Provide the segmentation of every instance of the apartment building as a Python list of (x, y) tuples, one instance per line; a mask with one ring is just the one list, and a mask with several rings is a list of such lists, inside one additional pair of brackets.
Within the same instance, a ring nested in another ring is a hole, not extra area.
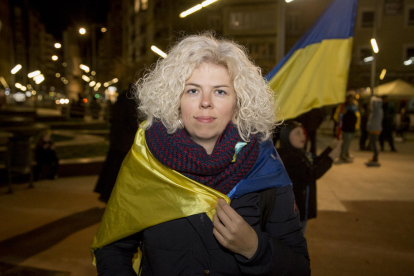
[[(265, 74), (277, 64), (278, 38), (278, 25), (281, 21), (278, 17), (278, 0), (220, 0), (184, 18), (180, 18), (180, 13), (202, 2), (194, 0), (122, 0), (122, 6), (119, 10), (122, 18), (122, 31), (113, 35), (122, 36), (122, 66), (128, 69), (125, 77), (130, 81), (140, 75), (143, 68), (147, 68), (160, 57), (151, 50), (152, 45), (166, 52), (170, 44), (184, 35), (198, 33), (209, 30), (214, 31), (217, 35), (227, 37), (245, 46), (250, 56)], [(377, 38), (380, 51), (376, 56), (376, 76), (377, 84), (394, 80), (399, 78), (414, 84), (414, 62), (410, 65), (404, 65), (414, 54), (414, 0), (359, 0), (355, 25), (354, 44), (350, 70), (348, 88), (353, 89), (370, 86), (371, 70), (371, 62), (366, 58), (372, 56), (372, 49), (370, 43), (373, 33), (375, 13), (378, 13)], [(285, 3), (285, 40), (284, 51), (286, 54), (302, 35), (306, 32), (329, 5), (332, 0), (295, 0), (289, 3)], [(382, 70), (386, 68), (387, 72), (383, 80), (378, 80)]]

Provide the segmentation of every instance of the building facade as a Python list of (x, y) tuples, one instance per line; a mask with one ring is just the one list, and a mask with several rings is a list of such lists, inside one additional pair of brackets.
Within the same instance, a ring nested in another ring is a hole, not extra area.
[[(232, 39), (245, 46), (250, 56), (262, 70), (264, 75), (277, 64), (278, 38), (278, 27), (280, 23), (278, 16), (279, 1), (271, 0), (234, 0), (218, 1), (181, 19), (179, 14), (203, 1), (185, 0), (168, 1), (164, 0), (122, 0), (122, 6), (115, 11), (122, 20), (122, 26), (116, 25), (111, 35), (112, 40), (122, 41), (121, 57), (108, 70), (115, 71), (111, 75), (123, 76), (122, 87), (126, 88), (127, 84), (141, 76), (144, 69), (150, 67), (160, 57), (152, 51), (150, 47), (155, 46), (166, 52), (169, 46), (185, 35), (209, 31), (214, 31), (217, 35)], [(378, 0), (375, 7), (376, 0), (359, 0), (354, 33), (354, 43), (348, 83), (348, 89), (355, 89), (370, 86), (371, 72), (371, 62), (363, 60), (373, 55), (370, 41), (373, 35), (374, 14), (378, 14), (377, 39), (380, 51), (376, 56), (376, 70), (375, 75), (376, 85), (397, 79), (401, 79), (414, 84), (414, 59), (411, 65), (404, 65), (414, 56), (414, 0)], [(296, 0), (285, 4), (284, 22), (285, 34), (284, 54), (288, 51), (311, 26), (330, 4), (332, 0)], [(380, 81), (379, 76), (383, 69), (387, 70), (385, 77)], [(108, 43), (104, 47), (110, 47)]]

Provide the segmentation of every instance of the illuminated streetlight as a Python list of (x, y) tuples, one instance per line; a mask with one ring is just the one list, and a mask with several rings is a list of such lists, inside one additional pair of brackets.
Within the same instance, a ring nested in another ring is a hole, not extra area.
[(15, 87), (19, 89), (23, 86), (19, 83), (15, 83)]
[(108, 30), (104, 27), (102, 29), (101, 27), (101, 32), (104, 33)]
[(89, 84), (90, 88), (91, 87), (95, 86), (96, 82), (95, 81), (91, 81)]
[(413, 60), (411, 59), (404, 61), (404, 65), (408, 66), (409, 65), (413, 64)]
[(167, 54), (155, 46), (153, 46), (155, 45), (151, 46), (151, 50), (159, 55), (164, 58), (167, 58)]
[(381, 79), (379, 80), (383, 80), (386, 74), (386, 69), (383, 69), (381, 73), (379, 78)]
[(5, 79), (3, 78), (5, 77), (0, 77), (0, 81), (4, 87), (5, 88), (9, 88), (9, 87)]
[(55, 48), (60, 49), (61, 48), (61, 44), (59, 43), (55, 43), (54, 46)]
[(57, 79), (58, 78), (61, 76), (60, 73), (56, 73), (55, 75)]
[(28, 77), (31, 78), (35, 77), (36, 76), (41, 74), (41, 71), (37, 70), (35, 71), (34, 71), (28, 74)]
[(82, 35), (86, 34), (86, 29), (84, 28), (80, 28), (79, 31), (80, 34)]
[(202, 9), (202, 5), (200, 4), (197, 5), (185, 11), (180, 14), (180, 18), (183, 18), (201, 9)]
[(52, 57), (53, 62), (54, 61), (58, 60), (58, 56), (54, 55)]
[(22, 65), (18, 64), (11, 70), (11, 74), (16, 74), (22, 67)]
[(116, 79), (115, 77), (112, 81), (112, 83), (117, 83), (118, 81), (117, 77)]
[(289, 3), (293, 1), (294, 0), (285, 0), (286, 3)]
[(218, 0), (207, 0), (201, 3), (202, 7), (205, 7), (217, 1)]
[(85, 71), (87, 74), (90, 70), (91, 69), (87, 66), (83, 64), (80, 64), (79, 68), (80, 66), (80, 70), (81, 69)]
[(371, 44), (374, 52), (377, 53), (379, 52), (379, 49), (375, 38), (372, 38), (371, 40)]
[(20, 88), (22, 91), (26, 91), (28, 89), (24, 86), (22, 86)]
[(87, 82), (90, 82), (90, 78), (88, 76), (84, 75), (82, 75), (82, 79)]
[(182, 18), (183, 18), (211, 4), (217, 1), (218, 0), (207, 0), (203, 2), (202, 3), (195, 6), (183, 12), (179, 15), (181, 19)]
[(363, 61), (366, 62), (370, 62), (374, 60), (374, 57), (372, 56), (371, 56), (364, 58)]
[(41, 74), (37, 76), (32, 79), (34, 80), (36, 84), (40, 84), (45, 79), (43, 74)]
[(101, 86), (101, 83), (99, 82), (95, 85), (94, 90), (94, 91), (98, 91)]
[(109, 85), (108, 81), (107, 83), (106, 81), (104, 84), (104, 87), (108, 87)]

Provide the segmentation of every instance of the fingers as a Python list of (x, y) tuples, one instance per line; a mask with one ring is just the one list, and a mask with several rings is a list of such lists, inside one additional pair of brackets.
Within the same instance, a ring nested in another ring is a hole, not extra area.
[(216, 209), (216, 213), (218, 217), (223, 224), (227, 226), (231, 224), (232, 219), (230, 218), (235, 214), (232, 214), (233, 212), (237, 214), (238, 215), (234, 210), (234, 209), (229, 206), (224, 200), (220, 199), (219, 198), (218, 202), (215, 207)]

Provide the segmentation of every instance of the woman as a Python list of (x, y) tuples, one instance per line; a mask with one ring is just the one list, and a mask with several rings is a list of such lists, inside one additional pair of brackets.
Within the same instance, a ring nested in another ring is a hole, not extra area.
[[(229, 41), (218, 40), (208, 35), (186, 37), (169, 51), (167, 58), (159, 61), (154, 69), (137, 83), (137, 95), (140, 101), (139, 109), (147, 115), (147, 121), (141, 125), (132, 148), (125, 159), (99, 229), (91, 249), (95, 256), (99, 275), (136, 275), (136, 271), (143, 275), (306, 275), (310, 273), (306, 241), (302, 235), (298, 213), (294, 207), (294, 197), (290, 181), (269, 138), (274, 126), (273, 95), (261, 76), (260, 70), (252, 64), (241, 47)], [(272, 201), (269, 196), (262, 191), (276, 191)], [(265, 215), (263, 206), (270, 202), (270, 207)]]

